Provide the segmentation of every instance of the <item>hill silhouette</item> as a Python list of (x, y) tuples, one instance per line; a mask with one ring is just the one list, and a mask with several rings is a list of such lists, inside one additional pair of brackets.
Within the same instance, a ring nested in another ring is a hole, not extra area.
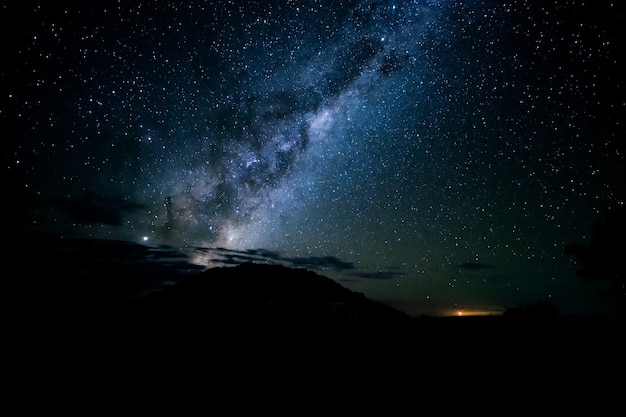
[(391, 323), (409, 319), (407, 315), (385, 304), (373, 301), (361, 293), (349, 290), (333, 280), (309, 270), (269, 264), (244, 263), (238, 266), (213, 268), (195, 276), (181, 281), (172, 287), (150, 293), (141, 299), (139, 306), (140, 312), (149, 316), (162, 316), (168, 320), (185, 321), (205, 320), (221, 325), (244, 325), (252, 323), (256, 325), (296, 325), (313, 324), (336, 325), (342, 323)]
[[(18, 330), (28, 329), (28, 338), (63, 334), (67, 339), (86, 336), (113, 339), (168, 338), (168, 334), (177, 338), (196, 338), (220, 334), (240, 338), (266, 337), (268, 331), (274, 338), (282, 339), (300, 335), (347, 338), (348, 333), (369, 339), (381, 336), (420, 345), (444, 345), (464, 338), (481, 339), (480, 344), (526, 342), (539, 339), (544, 343), (572, 341), (605, 335), (622, 334), (614, 331), (622, 322), (601, 317), (565, 317), (552, 310), (550, 314), (535, 314), (537, 309), (511, 309), (503, 317), (461, 318), (412, 317), (384, 303), (371, 300), (363, 294), (349, 290), (334, 280), (307, 269), (260, 263), (248, 263), (183, 273), (176, 269), (120, 264), (87, 269), (84, 264), (93, 264), (89, 257), (75, 258), (55, 255), (21, 273), (16, 272), (4, 294), (4, 304), (10, 307), (10, 324)], [(124, 247), (125, 254), (134, 247)]]
[(411, 317), (389, 305), (371, 300), (361, 293), (349, 290), (333, 280), (310, 270), (272, 264), (246, 263), (234, 266), (212, 268), (201, 272), (182, 274), (159, 272), (121, 265), (88, 272), (65, 259), (33, 267), (7, 294), (15, 319), (12, 323), (20, 333), (26, 329), (29, 339), (61, 338), (65, 340), (88, 337), (103, 340), (131, 340), (138, 343), (158, 339), (162, 343), (182, 339), (195, 343), (204, 343), (207, 338), (251, 339), (257, 337), (280, 339), (301, 335), (328, 337), (333, 332), (341, 336), (346, 330), (357, 331), (375, 327), (389, 329), (408, 324)]
[(107, 380), (132, 392), (147, 385), (156, 394), (183, 381), (195, 386), (197, 380), (223, 383), (226, 391), (245, 383), (260, 387), (275, 386), (290, 389), (317, 379), (333, 382), (340, 388), (351, 385), (405, 381), (403, 375), (441, 377), (446, 384), (451, 375), (485, 375), (494, 380), (532, 374), (546, 376), (545, 385), (569, 380), (571, 375), (591, 374), (600, 379), (606, 369), (623, 369), (623, 323), (599, 318), (562, 317), (554, 314), (526, 314), (525, 310), (506, 316), (457, 318), (411, 317), (312, 271), (276, 265), (247, 263), (179, 276), (163, 274), (168, 283), (140, 296), (128, 296), (129, 280), (152, 283), (152, 270), (117, 268), (102, 270), (93, 278), (76, 273), (71, 264), (62, 263), (36, 268), (38, 275), (29, 274), (28, 283), (3, 294), (14, 303), (7, 318), (17, 331), (5, 338), (12, 349), (7, 355), (16, 368), (15, 379), (26, 378), (30, 392), (52, 392), (59, 387), (58, 374), (70, 379), (74, 390), (86, 390)]

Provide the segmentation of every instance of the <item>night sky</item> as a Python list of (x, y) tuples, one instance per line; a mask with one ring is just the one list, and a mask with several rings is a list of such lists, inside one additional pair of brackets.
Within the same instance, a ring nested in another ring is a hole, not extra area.
[(594, 222), (604, 219), (608, 208), (624, 206), (626, 94), (624, 49), (624, 4), (617, 1), (446, 1), (143, 1), (1, 1), (3, 36), (0, 87), (0, 126), (3, 137), (5, 239), (19, 239), (20, 250), (36, 261), (44, 238), (106, 240), (184, 254), (193, 265), (211, 267), (253, 260), (314, 269), (352, 289), (414, 315), (492, 313), (539, 300), (551, 300), (562, 313), (591, 314), (613, 312), (602, 282), (576, 276), (577, 261), (563, 250), (568, 243), (589, 243)]

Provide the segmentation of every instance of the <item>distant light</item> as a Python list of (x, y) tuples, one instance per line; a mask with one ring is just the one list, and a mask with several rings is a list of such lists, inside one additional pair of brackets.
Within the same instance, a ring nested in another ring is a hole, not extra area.
[(457, 314), (459, 316), (463, 316), (463, 312), (462, 311), (458, 311)]
[(149, 240), (149, 237), (147, 236), (143, 236), (142, 238), (142, 242), (143, 241), (145, 242)]

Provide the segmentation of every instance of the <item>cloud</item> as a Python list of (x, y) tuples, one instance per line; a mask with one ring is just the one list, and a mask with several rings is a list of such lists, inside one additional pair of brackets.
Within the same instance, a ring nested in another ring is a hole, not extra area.
[(55, 238), (47, 236), (30, 236), (28, 240), (24, 240), (12, 248), (5, 250), (5, 254), (12, 262), (12, 279), (18, 282), (42, 285), (48, 288), (65, 289), (79, 293), (90, 292), (127, 294), (131, 297), (146, 293), (205, 270), (204, 266), (192, 264), (187, 255), (169, 246), (150, 246), (128, 241), (85, 238)]
[(237, 265), (248, 262), (275, 263), (280, 263), (283, 259), (278, 253), (263, 249), (234, 250), (221, 247), (212, 248), (202, 247), (197, 247), (193, 249), (193, 252), (201, 254), (206, 254), (211, 253), (218, 256), (218, 259), (213, 259), (212, 262), (228, 265)]
[(203, 267), (190, 263), (187, 255), (172, 247), (165, 245), (145, 245), (133, 242), (121, 240), (96, 239), (86, 238), (80, 239), (64, 239), (52, 240), (38, 250), (66, 260), (71, 258), (72, 262), (69, 266), (75, 265), (97, 267), (103, 265), (117, 266), (132, 269), (137, 272), (149, 270), (158, 270), (169, 273), (191, 271), (204, 269)]
[(332, 256), (287, 257), (275, 251), (260, 248), (243, 250), (236, 250), (219, 247), (214, 248), (200, 247), (193, 248), (191, 253), (166, 245), (148, 245), (131, 241), (88, 238), (61, 238), (44, 235), (38, 235), (22, 240), (21, 244), (10, 250), (4, 251), (7, 258), (12, 259), (15, 272), (15, 278), (43, 282), (61, 288), (71, 286), (88, 287), (100, 292), (101, 287), (117, 291), (126, 291), (135, 296), (158, 289), (197, 273), (204, 271), (207, 267), (192, 262), (192, 257), (197, 254), (211, 255), (213, 266), (234, 266), (249, 262), (271, 264), (317, 271), (322, 273), (329, 271), (358, 278), (386, 280), (404, 275), (397, 271), (382, 271), (370, 272), (357, 270), (354, 263)]
[(61, 199), (55, 199), (54, 201), (74, 222), (89, 224), (104, 224), (118, 226), (122, 224), (125, 217), (130, 214), (145, 207), (144, 205), (127, 201), (118, 197), (101, 195), (90, 191), (84, 191), (81, 195), (75, 198)]
[(331, 269), (337, 271), (343, 271), (356, 268), (352, 262), (342, 260), (334, 256), (285, 257), (276, 252), (265, 249), (258, 249), (236, 250), (219, 247), (215, 248), (198, 248), (193, 249), (197, 252), (202, 253), (207, 253), (211, 252), (221, 257), (216, 262), (228, 265), (236, 265), (247, 262), (252, 262), (273, 263), (314, 270)]
[(395, 271), (361, 271), (357, 269), (353, 262), (347, 261), (334, 256), (320, 256), (292, 257), (284, 256), (279, 253), (265, 249), (254, 249), (240, 250), (228, 249), (220, 247), (214, 248), (198, 247), (193, 250), (201, 254), (212, 254), (218, 256), (210, 261), (217, 264), (230, 265), (238, 265), (247, 262), (269, 263), (318, 271), (330, 270), (336, 272), (344, 274), (342, 280), (347, 276), (367, 279), (388, 280), (404, 276), (405, 272)]
[(349, 270), (355, 268), (354, 264), (351, 262), (340, 260), (339, 258), (332, 256), (325, 256), (323, 257), (308, 257), (286, 258), (288, 262), (295, 266), (299, 266), (310, 269), (315, 269), (330, 268), (337, 271)]
[(479, 262), (464, 262), (466, 263), (458, 264), (457, 266), (458, 268), (468, 270), (480, 270), (491, 269), (494, 267), (491, 265), (486, 264)]
[(214, 263), (225, 265), (237, 265), (248, 262), (266, 263), (277, 264), (298, 268), (301, 268), (318, 271), (331, 270), (335, 272), (344, 273), (348, 272), (347, 275), (354, 277), (368, 279), (387, 280), (404, 276), (405, 272), (395, 271), (373, 271), (375, 272), (357, 270), (353, 262), (343, 260), (335, 256), (286, 257), (277, 252), (264, 249), (258, 249), (236, 250), (220, 247), (214, 248), (198, 247), (193, 250), (198, 253), (206, 254), (211, 253), (219, 257), (211, 260)]
[(378, 271), (372, 272), (358, 271), (360, 272), (355, 272), (350, 275), (362, 278), (386, 280), (406, 275), (402, 272), (388, 271)]

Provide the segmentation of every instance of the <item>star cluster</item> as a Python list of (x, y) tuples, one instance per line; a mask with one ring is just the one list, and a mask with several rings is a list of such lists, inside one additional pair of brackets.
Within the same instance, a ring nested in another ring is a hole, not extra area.
[(495, 309), (537, 299), (553, 299), (565, 312), (597, 308), (589, 286), (574, 277), (575, 264), (562, 251), (568, 243), (588, 240), (592, 225), (611, 205), (624, 205), (624, 117), (623, 7), (611, 1), (413, 1), (204, 1), (174, 2), (154, 0), (77, 5), (72, 2), (21, 2), (2, 6), (3, 25), (12, 29), (13, 43), (4, 47), (2, 117), (8, 145), (4, 165), (10, 180), (8, 192), (17, 196), (14, 210), (30, 214), (17, 225), (67, 236), (119, 239), (189, 248), (216, 248), (237, 251), (261, 248), (291, 259), (331, 255), (357, 265), (362, 275), (334, 275), (348, 286), (417, 314), (443, 308), (482, 306)]

